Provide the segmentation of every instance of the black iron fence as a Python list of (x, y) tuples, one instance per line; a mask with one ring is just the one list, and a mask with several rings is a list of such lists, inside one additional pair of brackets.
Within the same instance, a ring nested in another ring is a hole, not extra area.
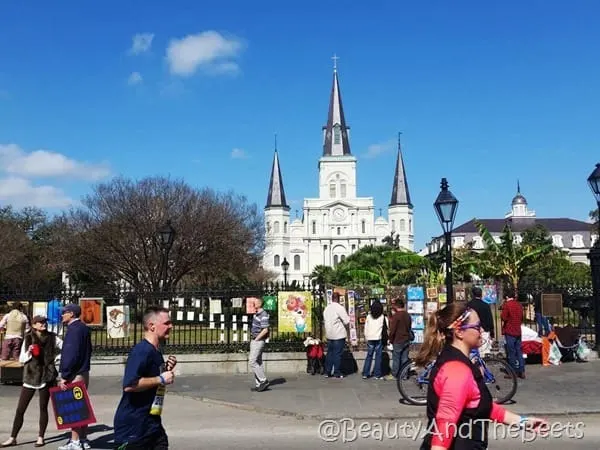
[[(116, 355), (125, 354), (144, 336), (142, 320), (145, 308), (152, 305), (164, 306), (169, 309), (173, 326), (164, 351), (183, 353), (227, 353), (248, 351), (254, 312), (254, 299), (261, 298), (270, 316), (270, 334), (266, 350), (271, 352), (304, 351), (303, 341), (310, 336), (322, 339), (322, 323), (323, 297), (321, 292), (308, 285), (295, 286), (294, 291), (275, 284), (250, 288), (201, 289), (167, 293), (155, 292), (139, 294), (133, 291), (121, 290), (114, 292), (80, 292), (76, 290), (65, 291), (55, 295), (21, 294), (3, 295), (0, 300), (0, 315), (9, 311), (17, 301), (23, 304), (25, 313), (31, 318), (38, 313), (48, 317), (50, 329), (64, 336), (64, 328), (60, 323), (60, 306), (69, 303), (78, 303), (82, 310), (81, 318), (91, 329), (94, 354)], [(282, 302), (292, 320), (280, 325), (278, 308)]]
[[(15, 301), (21, 302), (30, 318), (37, 314), (49, 316), (51, 329), (63, 336), (64, 330), (60, 323), (60, 304), (77, 303), (82, 307), (82, 319), (91, 329), (95, 355), (125, 355), (143, 336), (142, 316), (147, 306), (160, 305), (168, 308), (174, 325), (165, 348), (168, 352), (187, 353), (217, 353), (248, 352), (253, 314), (252, 306), (253, 298), (262, 298), (270, 315), (271, 330), (266, 352), (305, 351), (304, 340), (310, 336), (324, 340), (323, 311), (327, 303), (326, 288), (317, 289), (312, 285), (300, 285), (288, 288), (275, 284), (250, 288), (228, 287), (217, 289), (199, 289), (168, 293), (154, 292), (141, 294), (126, 290), (95, 292), (63, 291), (54, 295), (28, 293), (0, 295), (0, 316), (10, 310)], [(525, 325), (537, 331), (541, 327), (542, 299), (544, 294), (561, 294), (562, 307), (558, 314), (547, 317), (552, 326), (573, 326), (591, 343), (595, 343), (592, 292), (591, 286), (533, 286), (521, 285), (518, 296), (526, 312)], [(356, 303), (354, 327), (357, 339), (357, 349), (364, 349), (364, 317), (372, 301), (385, 299), (387, 306), (391, 297), (399, 296), (406, 299), (407, 286), (393, 288), (393, 292), (380, 293), (368, 288), (355, 288)], [(498, 284), (498, 302), (490, 306), (499, 323), (502, 290)], [(294, 319), (280, 324), (279, 308), (285, 308)], [(455, 286), (465, 294), (464, 300), (470, 300), (470, 283)], [(427, 292), (428, 286), (422, 286)]]

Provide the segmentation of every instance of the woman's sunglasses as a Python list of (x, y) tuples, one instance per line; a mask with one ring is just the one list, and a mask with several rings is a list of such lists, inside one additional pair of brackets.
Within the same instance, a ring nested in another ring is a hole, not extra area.
[(462, 325), (458, 328), (462, 330), (470, 329), (474, 329), (478, 331), (481, 331), (481, 322), (478, 322), (474, 324), (470, 324)]

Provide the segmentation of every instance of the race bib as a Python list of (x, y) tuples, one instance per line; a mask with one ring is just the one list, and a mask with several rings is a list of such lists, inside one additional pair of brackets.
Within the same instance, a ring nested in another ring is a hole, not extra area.
[(166, 387), (162, 385), (157, 388), (156, 395), (151, 406), (150, 411), (150, 415), (159, 416), (162, 414), (163, 406), (164, 399), (166, 391)]

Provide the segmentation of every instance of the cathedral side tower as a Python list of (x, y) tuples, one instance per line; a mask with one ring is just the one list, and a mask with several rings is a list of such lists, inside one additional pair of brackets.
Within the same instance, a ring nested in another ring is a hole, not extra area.
[(281, 265), (285, 257), (289, 261), (289, 234), (290, 208), (286, 200), (279, 160), (278, 152), (276, 147), (274, 155), (269, 187), (266, 205), (264, 209), (266, 237), (264, 257), (263, 258), (263, 267), (278, 274), (278, 279), (283, 279), (283, 271)]
[(389, 228), (394, 235), (399, 237), (399, 245), (404, 248), (409, 250), (414, 251), (414, 236), (413, 207), (410, 196), (403, 158), (399, 132), (398, 139), (398, 149), (391, 200), (388, 209)]

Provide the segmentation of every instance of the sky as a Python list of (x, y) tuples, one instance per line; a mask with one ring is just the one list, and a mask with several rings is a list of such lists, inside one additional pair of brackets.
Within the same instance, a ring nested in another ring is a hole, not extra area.
[(595, 203), (586, 179), (600, 160), (599, 108), (600, 102), (600, 29), (597, 25), (600, 3), (593, 1), (412, 1), (342, 2), (311, 0), (300, 2), (225, 0), (218, 2), (142, 0), (89, 2), (57, 2), (0, 2), (0, 205), (39, 206), (52, 214), (80, 201), (96, 184), (120, 175), (136, 179), (158, 175), (182, 178), (194, 186), (241, 193), (262, 209), (266, 201), (276, 133), (285, 191), (294, 217), (304, 198), (318, 196), (318, 160), (322, 153), (322, 126), (326, 123), (335, 54), (352, 152), (357, 158), (358, 196), (374, 197), (376, 215), (390, 203), (398, 133), (402, 131), (402, 147), (414, 210), (415, 251), (442, 231), (432, 206), (445, 176), (459, 202), (456, 226), (472, 218), (498, 218), (507, 213), (519, 179), (521, 190), (538, 217), (564, 217), (586, 220)]

